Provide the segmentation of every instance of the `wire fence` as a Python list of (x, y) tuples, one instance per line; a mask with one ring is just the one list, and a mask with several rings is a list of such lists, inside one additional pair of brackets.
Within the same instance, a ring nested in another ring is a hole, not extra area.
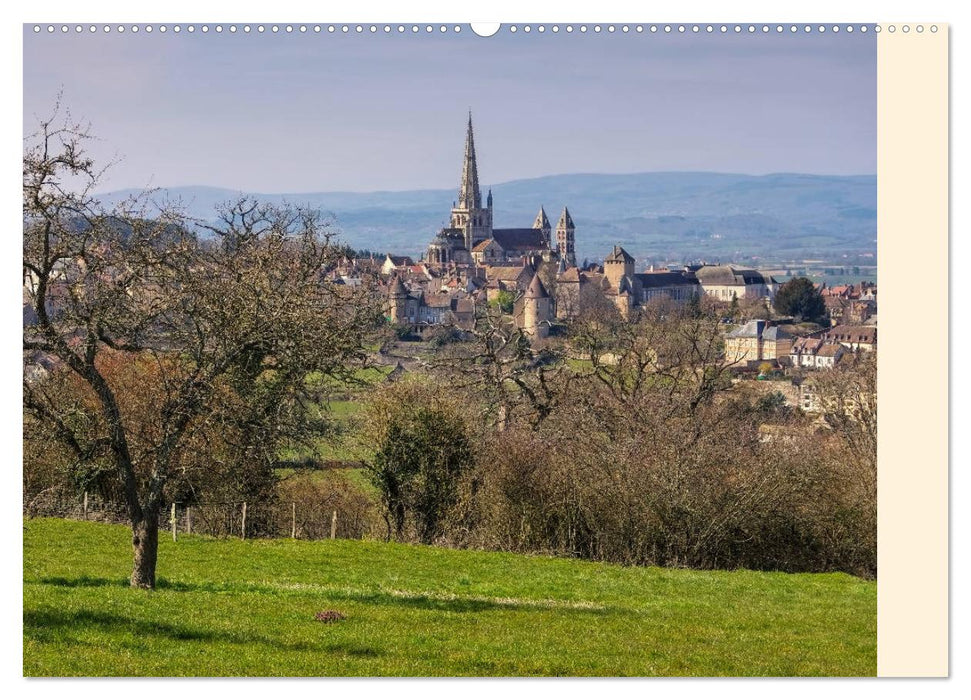
[[(184, 503), (168, 503), (159, 509), (160, 537), (169, 532), (175, 540), (181, 535), (198, 535), (227, 538), (289, 538), (315, 540), (324, 539), (361, 539), (375, 534), (374, 514), (365, 508), (331, 502), (284, 501), (279, 499), (271, 501), (215, 501)], [(36, 497), (24, 505), (24, 517), (51, 517), (109, 523), (130, 524), (129, 512), (123, 504), (107, 501), (92, 493), (75, 494), (49, 493)]]

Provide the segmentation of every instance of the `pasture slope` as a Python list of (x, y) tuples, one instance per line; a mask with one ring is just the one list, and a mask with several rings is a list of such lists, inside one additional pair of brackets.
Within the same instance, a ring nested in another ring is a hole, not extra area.
[[(163, 534), (160, 546), (159, 587), (152, 593), (127, 588), (130, 559), (129, 531), (121, 526), (48, 519), (24, 521), (24, 675), (29, 676), (699, 676), (875, 675), (876, 669), (876, 583), (840, 574), (797, 575), (746, 571), (699, 571), (625, 567), (583, 561), (361, 541), (218, 540), (189, 535), (174, 543)], [(336, 609), (347, 618), (330, 624), (315, 621), (315, 613)]]

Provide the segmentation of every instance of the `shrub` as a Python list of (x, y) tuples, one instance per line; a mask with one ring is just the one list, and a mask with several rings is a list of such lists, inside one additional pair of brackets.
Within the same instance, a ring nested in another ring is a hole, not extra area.
[(443, 534), (445, 520), (458, 499), (458, 484), (462, 475), (472, 464), (473, 450), (468, 427), (459, 405), (440, 387), (418, 379), (389, 385), (376, 393), (366, 409), (363, 434), (374, 455), (367, 465), (371, 480), (380, 493), (389, 537), (405, 538), (407, 525), (421, 543), (431, 543)]

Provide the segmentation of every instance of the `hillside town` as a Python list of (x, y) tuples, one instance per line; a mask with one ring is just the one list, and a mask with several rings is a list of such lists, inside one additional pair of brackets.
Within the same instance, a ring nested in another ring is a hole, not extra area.
[(543, 204), (529, 228), (494, 228), (495, 197), (488, 189), (484, 202), (480, 188), (472, 120), (469, 114), (458, 196), (451, 209), (449, 224), (434, 236), (420, 260), (388, 252), (385, 256), (347, 257), (330, 273), (333, 282), (359, 286), (365, 277), (377, 277), (386, 303), (386, 319), (406, 337), (422, 338), (443, 328), (471, 330), (483, 308), (506, 307), (516, 326), (537, 345), (564, 334), (567, 324), (584, 314), (613, 308), (622, 319), (630, 319), (647, 306), (660, 303), (716, 305), (724, 314), (724, 355), (738, 382), (764, 382), (783, 395), (788, 405), (812, 412), (822, 411), (811, 378), (813, 371), (833, 368), (862, 354), (877, 351), (877, 284), (871, 281), (830, 286), (823, 282), (812, 285), (826, 311), (817, 319), (794, 318), (777, 310), (773, 303), (782, 284), (767, 272), (728, 263), (715, 264), (703, 262), (676, 267), (638, 269), (636, 260), (620, 243), (604, 253), (603, 263), (576, 264), (577, 227), (565, 202), (554, 227)]

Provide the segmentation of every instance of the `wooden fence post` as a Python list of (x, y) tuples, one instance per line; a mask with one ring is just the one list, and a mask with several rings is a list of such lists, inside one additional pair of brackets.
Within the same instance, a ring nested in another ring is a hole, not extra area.
[(246, 536), (246, 525), (247, 503), (243, 501), (242, 508), (241, 535), (241, 539), (245, 540)]
[(336, 539), (337, 517), (337, 512), (338, 511), (334, 510), (332, 515), (331, 528), (331, 539)]
[(171, 525), (173, 542), (177, 542), (177, 530), (176, 509), (176, 505), (174, 501), (171, 506), (171, 512), (170, 521)]
[(295, 501), (292, 504), (292, 511), (291, 534), (291, 538), (296, 540), (296, 528), (295, 505)]
[(88, 494), (85, 490), (83, 497), (83, 519), (86, 520), (88, 519)]
[(191, 534), (192, 530), (192, 510), (191, 506), (186, 506), (186, 517), (187, 523), (186, 530), (187, 534)]

